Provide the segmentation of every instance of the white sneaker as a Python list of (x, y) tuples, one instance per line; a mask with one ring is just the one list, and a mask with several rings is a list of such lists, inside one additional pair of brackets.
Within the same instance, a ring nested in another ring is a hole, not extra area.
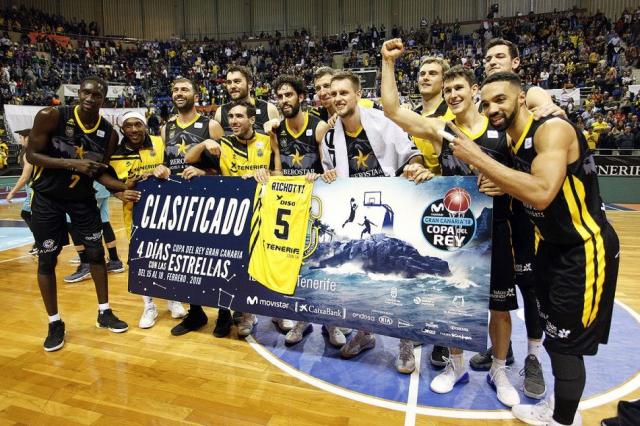
[(257, 317), (253, 314), (249, 313), (243, 313), (240, 321), (238, 324), (238, 336), (243, 337), (247, 337), (252, 333), (254, 326), (258, 321)]
[(340, 348), (346, 344), (346, 338), (344, 334), (339, 327), (330, 326), (325, 329), (327, 334), (328, 334), (330, 343), (335, 347)]
[[(550, 426), (561, 425), (553, 420), (554, 402), (553, 395), (548, 400), (544, 400), (535, 405), (525, 404), (516, 405), (512, 407), (512, 415), (519, 420), (529, 425)], [(582, 419), (580, 413), (576, 412), (573, 422), (570, 426), (582, 426)]]
[(188, 314), (181, 303), (177, 301), (173, 301), (169, 300), (167, 303), (168, 309), (171, 313), (172, 318), (177, 319), (183, 318)]
[(442, 394), (451, 392), (456, 384), (461, 383), (469, 383), (469, 375), (464, 364), (456, 370), (453, 363), (449, 357), (447, 359), (444, 371), (433, 379), (430, 384), (430, 389), (434, 392)]
[(286, 333), (293, 329), (295, 325), (295, 322), (289, 319), (278, 318), (272, 317), (272, 321), (281, 331)]
[(302, 321), (298, 321), (292, 329), (286, 334), (285, 339), (285, 344), (288, 346), (298, 343), (303, 339), (305, 335), (311, 332), (313, 328), (311, 323), (306, 322)]
[(498, 400), (507, 407), (511, 407), (520, 404), (520, 398), (518, 393), (509, 380), (506, 373), (508, 367), (504, 366), (491, 371), (487, 375), (487, 381), (496, 391)]
[(139, 328), (146, 329), (153, 327), (155, 323), (155, 319), (157, 318), (158, 314), (156, 305), (153, 303), (149, 304), (145, 304), (143, 313), (139, 321)]

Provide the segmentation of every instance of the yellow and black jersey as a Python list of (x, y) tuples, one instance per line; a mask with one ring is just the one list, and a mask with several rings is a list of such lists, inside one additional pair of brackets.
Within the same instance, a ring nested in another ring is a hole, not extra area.
[(272, 152), (270, 142), (270, 137), (265, 135), (254, 132), (252, 139), (239, 141), (234, 135), (222, 137), (220, 140), (221, 151), (220, 164), (221, 174), (224, 176), (241, 176), (252, 173), (261, 168), (269, 169)]
[(256, 280), (273, 291), (289, 295), (294, 293), (302, 263), (312, 195), (313, 185), (302, 176), (291, 177), (278, 176), (270, 178), (269, 183), (257, 186), (254, 201), (254, 209), (251, 224), (249, 274)]
[[(575, 162), (567, 166), (566, 175), (562, 187), (550, 205), (543, 211), (539, 211), (524, 203), (525, 210), (536, 227), (536, 231), (543, 241), (554, 244), (580, 244), (600, 236), (602, 227), (608, 223), (599, 191), (597, 176), (597, 170), (593, 154), (589, 149), (584, 135), (572, 125), (575, 129), (580, 151), (580, 156)], [(535, 148), (534, 140), (536, 131), (548, 120), (542, 119), (537, 121), (531, 116), (519, 140), (512, 145), (514, 168), (527, 173), (531, 173), (531, 165), (537, 154)]]
[[(260, 99), (255, 99), (255, 104), (256, 112), (255, 121), (253, 127), (256, 132), (264, 134), (264, 124), (269, 121), (268, 108), (269, 103)], [(230, 137), (233, 133), (228, 118), (228, 114), (231, 107), (232, 103), (226, 103), (221, 106), (221, 125), (226, 135)]]
[[(439, 161), (432, 143), (426, 139), (412, 136), (412, 139), (416, 146), (420, 151), (425, 161), (425, 165), (436, 175), (442, 174)], [(422, 103), (413, 111), (425, 117), (430, 117), (439, 118), (446, 122), (455, 119), (455, 115), (451, 112), (446, 103), (443, 99), (433, 111), (424, 111)]]
[[(59, 118), (57, 127), (51, 137), (44, 154), (54, 158), (75, 159), (85, 159), (100, 162), (105, 161), (106, 151), (111, 138), (113, 129), (110, 123), (100, 117), (93, 129), (87, 129), (80, 120), (78, 113), (78, 107), (62, 106), (57, 108), (59, 112)], [(94, 196), (95, 192), (93, 185), (94, 179), (85, 174), (63, 169), (49, 169), (34, 165), (32, 176), (32, 189), (37, 193), (45, 194), (57, 199), (78, 200)]]
[[(480, 146), (483, 151), (494, 159), (502, 164), (509, 166), (511, 161), (508, 143), (506, 133), (497, 130), (490, 124), (488, 118), (483, 115), (484, 124), (481, 131), (473, 134), (467, 129), (459, 125), (461, 131)], [(454, 156), (449, 144), (443, 143), (439, 158), (442, 174), (444, 176), (474, 176), (474, 171), (466, 163)], [(494, 222), (503, 222), (507, 220), (510, 214), (510, 202), (508, 194), (494, 197), (494, 207), (493, 216)], [(453, 132), (446, 126), (445, 131), (453, 135)]]
[(301, 130), (297, 133), (292, 132), (288, 125), (287, 120), (285, 120), (280, 124), (280, 128), (276, 135), (279, 146), (283, 175), (288, 176), (293, 176), (304, 175), (308, 173), (324, 173), (321, 162), (319, 146), (316, 140), (316, 131), (317, 127), (321, 121), (319, 118), (308, 113), (304, 113), (304, 124)]
[[(151, 173), (156, 167), (164, 162), (164, 144), (161, 137), (146, 135), (145, 140), (140, 148), (136, 149), (128, 146), (125, 138), (120, 144), (110, 159), (110, 165), (114, 170), (118, 179), (124, 182), (128, 179)], [(133, 203), (123, 203), (123, 219), (129, 236), (131, 235)]]
[(349, 166), (349, 177), (379, 177), (386, 176), (372, 148), (371, 144), (364, 128), (360, 127), (360, 129), (354, 133), (345, 131), (345, 136), (347, 151)]
[(180, 174), (190, 165), (184, 161), (186, 152), (193, 146), (207, 139), (210, 139), (209, 126), (209, 118), (197, 114), (191, 122), (187, 123), (180, 123), (178, 119), (170, 121), (166, 124), (165, 131), (165, 149), (164, 164), (171, 170), (172, 174)]

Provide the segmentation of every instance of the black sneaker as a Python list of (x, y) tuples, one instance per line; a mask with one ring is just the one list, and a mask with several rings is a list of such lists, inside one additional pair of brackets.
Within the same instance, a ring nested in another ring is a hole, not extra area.
[(109, 260), (106, 265), (108, 274), (109, 273), (119, 273), (124, 272), (125, 268), (123, 262), (119, 260)]
[(60, 349), (64, 346), (65, 326), (64, 322), (62, 320), (58, 320), (53, 322), (49, 323), (49, 327), (48, 334), (44, 342), (44, 350), (48, 352), (56, 351)]
[(202, 309), (202, 307), (193, 305), (190, 308), (187, 314), (180, 323), (171, 329), (171, 334), (174, 336), (180, 336), (199, 329), (208, 323), (208, 319), (206, 315)]
[(447, 347), (442, 346), (434, 345), (431, 355), (430, 360), (431, 364), (437, 367), (445, 367), (448, 359), (450, 355)]
[(115, 333), (122, 333), (128, 330), (128, 324), (120, 319), (113, 313), (111, 309), (107, 309), (99, 313), (96, 324), (97, 328), (106, 328)]
[(28, 250), (28, 254), (34, 256), (38, 255), (38, 250), (36, 244), (33, 244), (33, 245), (29, 251)]
[(213, 335), (218, 338), (222, 338), (228, 336), (230, 333), (231, 327), (234, 322), (230, 311), (225, 309), (219, 309), (215, 327), (213, 331)]
[(531, 398), (538, 399), (542, 399), (546, 392), (546, 387), (544, 379), (542, 367), (536, 356), (531, 354), (525, 360), (524, 367), (519, 374), (524, 376), (524, 394)]
[[(489, 371), (491, 367), (492, 363), (492, 352), (493, 348), (491, 346), (487, 351), (483, 353), (479, 353), (475, 355), (471, 358), (469, 363), (472, 369), (478, 371)], [(510, 365), (514, 363), (513, 351), (512, 350), (511, 341), (510, 343), (506, 361), (506, 365)]]

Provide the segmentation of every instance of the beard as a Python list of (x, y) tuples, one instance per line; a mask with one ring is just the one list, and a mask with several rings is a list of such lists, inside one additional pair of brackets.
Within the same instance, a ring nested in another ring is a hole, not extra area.
[(497, 125), (491, 124), (499, 131), (506, 131), (514, 121), (519, 112), (519, 106), (520, 105), (516, 104), (515, 108), (508, 116), (502, 112), (496, 113), (492, 117), (498, 116), (502, 116), (504, 119), (501, 124)]
[(173, 100), (174, 105), (179, 112), (182, 113), (187, 112), (192, 110), (195, 104), (195, 99), (196, 98), (193, 97), (189, 98), (185, 98), (185, 102), (183, 106), (179, 107), (176, 102), (177, 101)]
[(248, 97), (248, 88), (247, 90), (243, 89), (239, 89), (239, 91), (238, 92), (234, 92), (229, 94), (230, 98), (234, 101), (237, 101), (242, 100)]
[(298, 103), (297, 105), (293, 106), (291, 106), (291, 111), (287, 113), (283, 108), (282, 110), (282, 114), (283, 112), (284, 117), (289, 119), (294, 117), (299, 113), (300, 109), (300, 104)]

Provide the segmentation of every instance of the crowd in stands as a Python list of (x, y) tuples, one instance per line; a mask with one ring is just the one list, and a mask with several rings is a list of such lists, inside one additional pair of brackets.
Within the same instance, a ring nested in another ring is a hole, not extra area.
[[(169, 82), (178, 74), (190, 78), (199, 86), (201, 105), (218, 105), (226, 101), (224, 86), (225, 69), (232, 64), (249, 65), (256, 75), (254, 87), (256, 97), (267, 99), (273, 96), (270, 83), (283, 73), (303, 76), (311, 87), (313, 71), (319, 66), (331, 66), (334, 54), (342, 52), (345, 67), (380, 67), (380, 44), (389, 37), (402, 37), (410, 51), (396, 63), (399, 89), (404, 97), (417, 93), (416, 77), (421, 58), (427, 55), (446, 57), (451, 65), (460, 64), (475, 70), (479, 81), (483, 76), (484, 45), (492, 38), (499, 37), (514, 41), (519, 46), (521, 59), (520, 74), (526, 84), (552, 89), (594, 88), (584, 103), (565, 105), (572, 118), (591, 131), (599, 113), (610, 129), (602, 139), (599, 134), (589, 137), (592, 142), (622, 141), (618, 145), (630, 146), (625, 127), (631, 126), (633, 146), (640, 149), (638, 119), (640, 104), (628, 88), (634, 82), (632, 69), (640, 67), (640, 7), (634, 11), (625, 10), (617, 20), (611, 21), (600, 13), (591, 15), (579, 10), (550, 14), (521, 16), (505, 19), (487, 19), (471, 34), (461, 34), (460, 23), (443, 24), (439, 18), (430, 23), (423, 18), (416, 27), (408, 30), (395, 26), (388, 30), (382, 25), (316, 38), (303, 29), (288, 38), (277, 32), (272, 35), (262, 33), (249, 43), (247, 37), (226, 41), (210, 40), (190, 41), (178, 40), (134, 42), (101, 38), (72, 36), (77, 42), (66, 44), (41, 36), (33, 43), (26, 32), (30, 27), (45, 32), (86, 35), (99, 33), (95, 23), (87, 25), (22, 7), (3, 10), (0, 20), (0, 97), (3, 104), (52, 105), (61, 102), (54, 95), (61, 83), (77, 83), (83, 76), (96, 74), (110, 82), (128, 86), (121, 97), (110, 101), (110, 107), (153, 106), (165, 118), (170, 112)], [(13, 43), (7, 31), (21, 32), (21, 40)], [(309, 102), (314, 100), (310, 89)]]

